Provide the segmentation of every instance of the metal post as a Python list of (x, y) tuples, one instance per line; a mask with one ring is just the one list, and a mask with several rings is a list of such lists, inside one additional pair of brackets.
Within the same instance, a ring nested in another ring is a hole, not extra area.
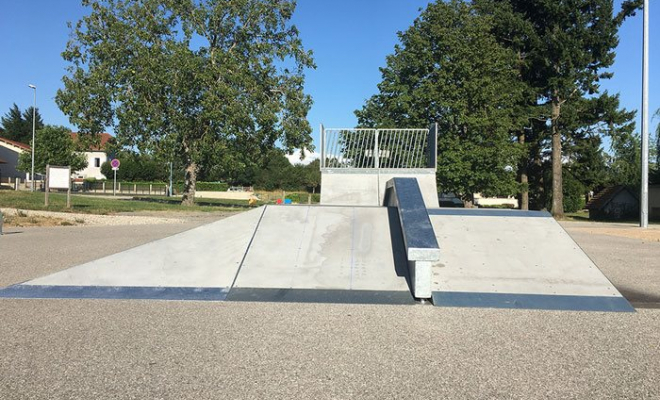
[(379, 151), (378, 146), (379, 134), (379, 130), (377, 129), (373, 132), (375, 132), (374, 137), (374, 168), (378, 169), (379, 167)]
[(648, 172), (649, 150), (648, 107), (648, 79), (649, 57), (649, 0), (644, 0), (643, 9), (643, 60), (642, 83), (642, 145), (641, 149), (642, 153), (641, 189), (640, 210), (640, 227), (644, 228), (648, 228)]
[(173, 195), (173, 169), (172, 162), (169, 163), (170, 168), (169, 187), (169, 197), (172, 197)]
[(325, 168), (325, 133), (323, 124), (320, 124), (320, 130), (321, 150), (321, 157), (320, 166), (321, 168)]
[(31, 191), (34, 192), (35, 190), (35, 151), (36, 143), (35, 139), (36, 117), (36, 86), (32, 84), (27, 85), (34, 90), (33, 120), (32, 134), (31, 155)]
[(49, 205), (49, 192), (50, 188), (49, 186), (50, 166), (48, 165), (46, 165), (46, 176), (45, 195), (45, 206), (48, 207)]
[(116, 177), (117, 171), (115, 168), (113, 172), (114, 172), (113, 189), (113, 196), (117, 195), (116, 194)]

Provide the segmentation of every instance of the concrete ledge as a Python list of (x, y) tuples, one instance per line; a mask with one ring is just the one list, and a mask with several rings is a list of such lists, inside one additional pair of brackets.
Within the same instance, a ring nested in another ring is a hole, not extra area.
[(389, 207), (396, 207), (401, 228), (409, 269), (413, 294), (417, 298), (430, 298), (432, 294), (431, 287), (433, 263), (440, 259), (440, 251), (434, 231), (416, 178), (393, 178), (387, 182), (387, 186), (384, 204)]
[(321, 168), (322, 182), (321, 205), (364, 206), (383, 206), (386, 189), (386, 183), (393, 178), (404, 177), (416, 178), (426, 207), (433, 208), (438, 207), (437, 187), (435, 173), (435, 169), (428, 168), (408, 169), (373, 169)]

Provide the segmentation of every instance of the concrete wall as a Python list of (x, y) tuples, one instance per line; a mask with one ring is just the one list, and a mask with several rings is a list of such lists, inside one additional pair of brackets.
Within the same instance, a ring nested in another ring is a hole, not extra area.
[(321, 205), (368, 206), (382, 206), (384, 200), (387, 181), (395, 177), (416, 177), (427, 208), (434, 208), (438, 207), (437, 187), (434, 169), (329, 169), (321, 169), (322, 178), (321, 183)]

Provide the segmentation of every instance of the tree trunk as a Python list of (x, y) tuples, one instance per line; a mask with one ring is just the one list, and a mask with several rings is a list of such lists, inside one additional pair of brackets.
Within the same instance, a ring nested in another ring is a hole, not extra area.
[[(521, 188), (520, 197), (520, 210), (529, 210), (529, 199), (528, 176), (528, 153), (526, 150), (525, 154), (520, 165), (519, 170)], [(518, 140), (520, 144), (524, 147), (525, 143), (525, 135), (524, 130), (519, 135)]]
[(552, 100), (552, 203), (551, 214), (557, 219), (564, 219), (563, 198), (562, 167), (562, 151), (561, 134), (558, 125), (558, 120), (560, 113), (561, 101), (556, 95)]
[(183, 191), (182, 202), (181, 204), (185, 206), (193, 206), (194, 204), (196, 182), (197, 166), (195, 162), (192, 162), (186, 167), (185, 172), (184, 190)]

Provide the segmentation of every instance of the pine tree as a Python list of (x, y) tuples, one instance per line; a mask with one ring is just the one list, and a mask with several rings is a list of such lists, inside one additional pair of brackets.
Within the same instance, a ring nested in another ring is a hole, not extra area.
[(22, 140), (25, 133), (25, 121), (23, 120), (21, 112), (17, 105), (14, 103), (13, 105), (5, 116), (1, 118), (1, 122), (3, 131), (4, 131), (3, 135), (6, 139), (15, 140), (13, 141), (25, 142)]
[(22, 113), (22, 118), (24, 122), (23, 127), (23, 133), (21, 142), (27, 143), (31, 143), (32, 139), (33, 121), (33, 115), (36, 115), (36, 123), (34, 127), (35, 132), (43, 128), (44, 128), (44, 124), (38, 108), (37, 108), (35, 113), (33, 114), (34, 109), (35, 108), (31, 106)]
[(524, 35), (516, 35), (517, 40), (502, 43), (524, 55), (524, 69), (522, 76), (529, 86), (537, 90), (537, 101), (548, 106), (547, 118), (550, 123), (552, 167), (552, 212), (555, 217), (562, 218), (564, 213), (562, 181), (563, 161), (562, 144), (567, 134), (561, 127), (564, 107), (577, 99), (599, 93), (599, 80), (612, 77), (606, 70), (614, 61), (614, 50), (618, 43), (618, 29), (625, 18), (635, 12), (638, 1), (624, 1), (622, 11), (615, 15), (612, 0), (575, 0), (567, 1), (545, 0), (484, 0), (479, 3), (494, 6), (491, 10), (503, 9), (509, 18), (496, 19), (501, 25), (499, 31), (524, 32)]

